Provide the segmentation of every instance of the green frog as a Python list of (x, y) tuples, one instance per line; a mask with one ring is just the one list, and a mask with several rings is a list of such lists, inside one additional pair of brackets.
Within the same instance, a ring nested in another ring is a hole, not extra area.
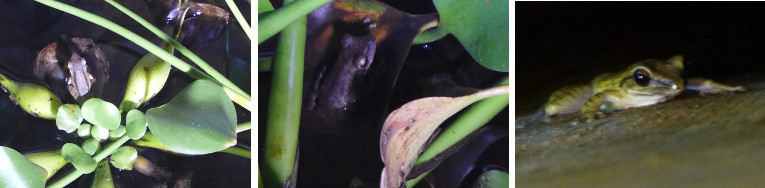
[(642, 61), (631, 65), (624, 71), (613, 73), (607, 73), (597, 76), (590, 84), (565, 87), (554, 92), (547, 103), (544, 110), (547, 115), (553, 115), (573, 113), (581, 110), (582, 115), (588, 120), (592, 120), (601, 115), (603, 110), (618, 110), (651, 105), (669, 100), (673, 98), (685, 90), (691, 90), (700, 91), (701, 95), (725, 92), (745, 91), (743, 86), (730, 86), (722, 84), (703, 78), (690, 78), (686, 84), (681, 76), (683, 68), (683, 56), (677, 55), (667, 60), (658, 60), (654, 59)]

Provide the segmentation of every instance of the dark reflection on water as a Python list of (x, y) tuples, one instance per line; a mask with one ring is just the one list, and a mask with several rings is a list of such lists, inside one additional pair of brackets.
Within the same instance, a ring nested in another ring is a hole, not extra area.
[[(109, 79), (104, 88), (101, 98), (117, 105), (122, 97), (129, 72), (135, 64), (147, 51), (118, 35), (99, 26), (32, 1), (20, 0), (0, 1), (0, 72), (13, 80), (46, 84), (42, 81), (36, 80), (32, 73), (33, 62), (39, 50), (64, 35), (68, 37), (83, 37), (92, 38), (97, 46), (103, 51), (110, 63)], [(250, 160), (228, 154), (214, 154), (199, 156), (182, 156), (151, 149), (139, 149), (139, 154), (148, 158), (157, 164), (178, 174), (191, 174), (191, 186), (200, 187), (250, 187)], [(10, 147), (22, 153), (59, 149), (63, 144), (69, 142), (80, 143), (85, 140), (58, 130), (54, 121), (36, 118), (26, 113), (9, 99), (7, 93), (1, 91), (0, 98), (0, 145)], [(250, 91), (250, 42), (231, 15), (228, 33), (224, 32), (215, 40), (209, 40), (210, 35), (203, 36), (209, 44), (202, 45), (198, 43), (189, 48), (214, 68), (240, 87), (244, 91)], [(103, 17), (124, 27), (158, 45), (161, 40), (127, 16), (101, 0), (84, 0), (75, 2), (71, 5)], [(153, 99), (139, 109), (143, 111), (166, 103), (194, 80), (185, 74), (174, 69), (163, 90)], [(153, 187), (172, 180), (160, 180), (147, 177), (134, 171), (119, 171), (112, 168), (115, 182), (126, 187)], [(167, 13), (150, 12), (147, 1), (131, 0), (123, 0), (118, 2), (145, 19), (149, 20)], [(238, 123), (251, 121), (251, 113), (236, 105)], [(86, 175), (81, 179), (72, 183), (67, 187), (89, 187), (90, 175)], [(239, 133), (238, 144), (245, 147), (250, 145), (250, 132)], [(245, 17), (249, 18), (249, 4), (244, 1), (235, 1)], [(199, 2), (217, 5), (228, 10), (223, 0), (203, 0)], [(176, 52), (176, 56), (193, 65), (190, 61)], [(228, 48), (226, 42), (226, 36), (230, 37)], [(72, 167), (65, 167), (61, 172), (65, 172)], [(68, 104), (75, 101), (63, 101)], [(175, 183), (166, 183), (171, 186)]]

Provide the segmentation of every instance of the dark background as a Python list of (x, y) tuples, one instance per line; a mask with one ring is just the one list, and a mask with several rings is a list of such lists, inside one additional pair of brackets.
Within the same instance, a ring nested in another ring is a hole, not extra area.
[(605, 2), (516, 2), (515, 23), (516, 107), (517, 115), (527, 114), (541, 107), (554, 90), (567, 85), (588, 83), (591, 79), (601, 73), (620, 70), (632, 63), (647, 59), (666, 59), (677, 54), (685, 55), (685, 77), (704, 77), (732, 85), (748, 85), (764, 75), (765, 69), (762, 58), (765, 53), (765, 14), (762, 10), (765, 6), (763, 2)]

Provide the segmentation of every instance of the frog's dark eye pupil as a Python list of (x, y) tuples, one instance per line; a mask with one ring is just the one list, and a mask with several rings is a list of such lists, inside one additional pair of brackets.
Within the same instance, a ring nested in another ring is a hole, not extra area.
[(651, 75), (650, 74), (647, 70), (642, 69), (638, 69), (634, 71), (633, 78), (638, 85), (644, 87), (649, 85), (651, 79)]

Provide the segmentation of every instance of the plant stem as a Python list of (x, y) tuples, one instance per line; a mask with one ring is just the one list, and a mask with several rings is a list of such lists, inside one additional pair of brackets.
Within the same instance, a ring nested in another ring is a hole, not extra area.
[(251, 159), (251, 151), (240, 147), (236, 147), (234, 146), (226, 149), (220, 151), (220, 152), (227, 153), (234, 155), (235, 155), (246, 158)]
[[(101, 17), (69, 5), (52, 0), (35, 0), (40, 3), (62, 11), (81, 18), (108, 29), (113, 32), (122, 36), (161, 58), (163, 60), (169, 63), (173, 66), (195, 78), (204, 78), (209, 76), (172, 55), (145, 39), (130, 31), (123, 27)], [(245, 103), (236, 102), (244, 107), (249, 107), (250, 96), (236, 86), (212, 68), (212, 71), (208, 72), (214, 79), (210, 79), (225, 87), (226, 87), (236, 92), (242, 98), (249, 100)], [(162, 38), (175, 46), (177, 42), (168, 37), (169, 38)], [(204, 62), (197, 64), (200, 68), (205, 66), (210, 67)], [(181, 45), (177, 45), (176, 48), (183, 53), (180, 48), (185, 48)], [(184, 54), (191, 59), (193, 58), (189, 54)]]
[[(499, 95), (493, 97), (487, 98), (476, 103), (470, 107), (447, 128), (446, 128), (418, 158), (415, 163), (415, 166), (422, 164), (432, 159), (474, 131), (486, 124), (509, 104), (509, 95)], [(485, 91), (487, 91), (484, 95), (495, 95), (504, 91), (495, 89), (501, 87), (494, 87)], [(407, 182), (408, 188), (414, 185), (428, 173), (425, 173), (417, 178)], [(498, 85), (509, 84), (508, 76), (499, 82)]]
[(272, 90), (270, 96), (268, 120), (267, 118), (265, 147), (263, 157), (264, 177), (264, 181), (267, 187), (282, 187), (288, 182), (293, 170), (296, 155), (302, 98), (302, 84), (303, 79), (306, 30), (306, 19), (303, 15), (285, 28), (280, 35), (272, 69), (273, 73)]
[(242, 132), (248, 130), (252, 129), (251, 128), (251, 122), (247, 122), (239, 124), (238, 124), (236, 128), (236, 131), (237, 133)]
[(317, 8), (320, 7), (331, 0), (302, 0), (290, 1), (291, 3), (285, 0), (284, 6), (258, 19), (258, 44), (259, 44), (273, 36), (286, 27), (288, 24), (293, 23), (298, 19), (305, 19), (305, 16)]
[(243, 30), (250, 40), (252, 39), (251, 30), (251, 28), (247, 22), (244, 17), (239, 10), (233, 0), (226, 0), (226, 2), (235, 18), (238, 22), (242, 28)]
[[(248, 94), (237, 87), (227, 79), (210, 66), (203, 60), (184, 46), (168, 35), (141, 17), (120, 4), (112, 0), (104, 0), (108, 3), (124, 13), (133, 19), (156, 35), (161, 38), (166, 42), (170, 44), (190, 60), (197, 65), (212, 77), (220, 83), (227, 87), (231, 88), (238, 93), (240, 93), (245, 99), (250, 100)], [(249, 107), (247, 107), (249, 111)], [(198, 70), (195, 71), (199, 72)]]
[[(101, 151), (95, 155), (93, 157), (95, 161), (100, 161), (104, 159), (108, 156), (112, 154), (115, 150), (121, 146), (130, 139), (128, 138), (130, 137), (124, 136), (111, 143), (107, 146)], [(48, 188), (61, 188), (69, 184), (78, 178), (83, 174), (78, 172), (80, 171), (74, 170), (60, 179), (55, 181), (48, 186)]]

